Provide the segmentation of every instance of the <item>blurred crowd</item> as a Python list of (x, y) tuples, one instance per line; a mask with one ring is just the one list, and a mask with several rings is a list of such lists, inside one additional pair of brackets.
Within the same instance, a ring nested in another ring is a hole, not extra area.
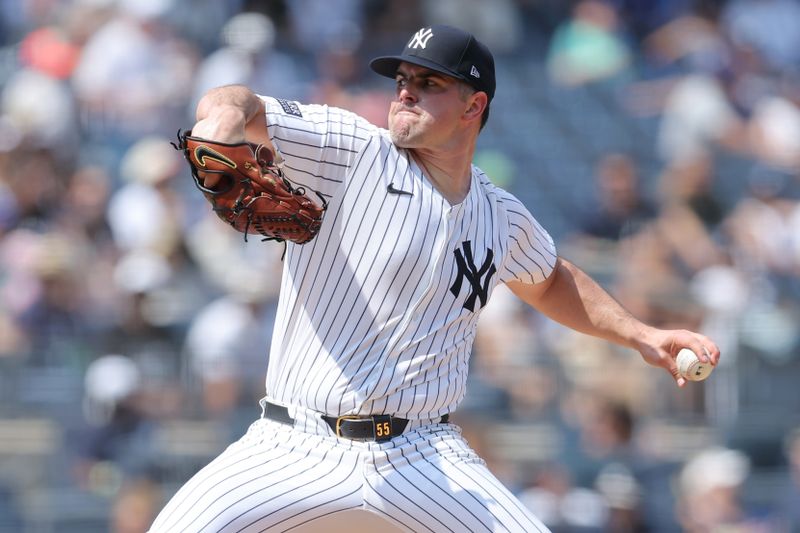
[[(368, 57), (399, 51), (408, 35), (425, 23), (445, 22), (473, 31), (494, 50), (498, 63), (498, 93), (484, 137), (521, 142), (531, 154), (548, 151), (533, 141), (543, 109), (523, 73), (539, 72), (538, 86), (565, 98), (594, 93), (615, 119), (593, 126), (602, 132), (642, 125), (630, 150), (585, 151), (582, 134), (594, 120), (585, 107), (552, 143), (592, 162), (574, 184), (555, 173), (544, 178), (515, 154), (487, 148), (478, 154), (499, 183), (526, 200), (543, 226), (552, 228), (561, 253), (597, 277), (633, 314), (659, 326), (697, 328), (721, 344), (723, 361), (708, 381), (677, 390), (668, 374), (646, 366), (637, 354), (571, 332), (539, 316), (499, 289), (481, 318), (466, 401), (454, 418), (500, 478), (554, 531), (800, 531), (800, 397), (796, 387), (800, 361), (800, 0), (120, 0), (0, 0), (0, 418), (0, 531), (142, 531), (175, 488), (259, 416), (283, 247), (242, 237), (216, 219), (194, 186), (180, 154), (170, 144), (179, 128), (191, 128), (195, 102), (211, 86), (242, 82), (262, 94), (345, 107), (383, 126), (392, 88), (366, 68)], [(535, 208), (568, 189), (586, 199), (552, 222)], [(557, 120), (576, 110), (547, 103)], [(566, 172), (574, 162), (551, 155), (549, 161)]]

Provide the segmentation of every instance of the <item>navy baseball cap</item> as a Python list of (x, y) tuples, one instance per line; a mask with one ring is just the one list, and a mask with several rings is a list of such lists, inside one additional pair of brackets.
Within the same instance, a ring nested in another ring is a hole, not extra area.
[(392, 78), (396, 76), (398, 65), (403, 62), (419, 65), (464, 81), (476, 89), (487, 93), (489, 100), (493, 98), (496, 86), (495, 77), (494, 59), (488, 48), (469, 33), (453, 27), (444, 25), (436, 25), (419, 29), (411, 38), (400, 55), (377, 57), (370, 62), (370, 67), (378, 74)]

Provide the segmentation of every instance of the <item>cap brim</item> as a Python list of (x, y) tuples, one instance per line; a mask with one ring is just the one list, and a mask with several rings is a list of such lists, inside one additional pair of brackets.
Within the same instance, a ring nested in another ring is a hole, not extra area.
[(370, 63), (370, 68), (375, 72), (383, 76), (391, 78), (395, 78), (399, 64), (404, 62), (424, 67), (441, 73), (463, 81), (469, 81), (466, 77), (427, 59), (413, 56), (383, 56), (373, 59)]

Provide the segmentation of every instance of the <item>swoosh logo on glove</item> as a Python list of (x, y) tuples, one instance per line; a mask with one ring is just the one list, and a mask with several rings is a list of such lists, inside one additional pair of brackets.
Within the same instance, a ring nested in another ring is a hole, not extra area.
[(200, 145), (195, 148), (194, 153), (195, 160), (204, 168), (207, 167), (206, 160), (215, 161), (236, 170), (237, 166), (236, 163), (226, 156), (205, 145)]

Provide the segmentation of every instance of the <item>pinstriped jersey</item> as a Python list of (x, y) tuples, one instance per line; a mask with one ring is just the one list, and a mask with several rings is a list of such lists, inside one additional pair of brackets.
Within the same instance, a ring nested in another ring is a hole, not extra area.
[(267, 396), (275, 401), (334, 415), (390, 414), (410, 419), (434, 418), (454, 410), (464, 396), (470, 354), (479, 315), (497, 284), (513, 280), (536, 284), (548, 277), (557, 259), (553, 240), (516, 197), (492, 184), (483, 172), (473, 165), (469, 194), (461, 203), (452, 206), (433, 186), (407, 150), (394, 146), (388, 132), (349, 112), (328, 106), (306, 105), (263, 96), (269, 133), (288, 179), (324, 194), (329, 204), (319, 235), (305, 246), (288, 243), (266, 381)]

